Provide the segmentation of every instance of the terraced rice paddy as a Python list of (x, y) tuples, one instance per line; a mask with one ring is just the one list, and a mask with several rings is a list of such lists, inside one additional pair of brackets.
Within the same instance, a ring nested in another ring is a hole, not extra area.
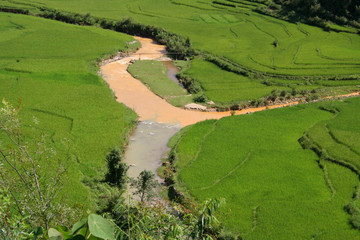
[[(358, 88), (360, 84), (360, 38), (355, 29), (331, 25), (334, 31), (325, 31), (320, 28), (298, 23), (293, 23), (260, 14), (255, 11), (257, 7), (265, 7), (265, 3), (242, 0), (220, 0), (216, 1), (208, 0), (197, 1), (161, 0), (141, 0), (137, 1), (123, 0), (115, 1), (105, 0), (100, 2), (95, 0), (85, 1), (66, 1), (46, 0), (22, 2), (15, 2), (7, 0), (0, 0), (0, 6), (8, 6), (28, 9), (33, 12), (39, 11), (36, 7), (44, 6), (61, 10), (84, 14), (89, 13), (93, 16), (116, 20), (130, 18), (137, 22), (149, 25), (154, 25), (190, 38), (193, 46), (200, 51), (209, 53), (229, 63), (234, 67), (250, 72), (250, 76), (242, 76), (231, 78), (231, 85), (225, 76), (230, 74), (221, 70), (217, 71), (225, 77), (218, 78), (210, 77), (195, 66), (200, 64), (194, 61), (192, 72), (205, 87), (206, 96), (211, 100), (220, 103), (227, 103), (235, 101), (259, 99), (268, 95), (270, 89), (296, 88), (309, 90), (322, 88), (324, 95), (342, 94)], [(172, 100), (176, 106), (184, 105), (188, 101), (182, 97)], [(219, 92), (214, 88), (224, 84)], [(247, 85), (255, 91), (248, 90)], [(203, 77), (207, 78), (205, 84)], [(264, 76), (259, 79), (259, 75)]]
[[(222, 56), (238, 64), (261, 72), (288, 75), (306, 76), (311, 75), (346, 75), (359, 74), (360, 46), (359, 35), (353, 33), (353, 29), (344, 29), (349, 32), (326, 32), (319, 28), (301, 24), (287, 22), (259, 14), (253, 11), (257, 6), (265, 6), (262, 4), (243, 0), (235, 1), (217, 1), (205, 0), (201, 1), (155, 0), (143, 0), (137, 1), (123, 0), (114, 2), (109, 0), (100, 1), (74, 1), (39, 0), (35, 1), (28, 1), (37, 6), (45, 5), (49, 7), (80, 13), (90, 13), (95, 16), (104, 17), (112, 19), (121, 19), (129, 16), (138, 22), (163, 27), (168, 30), (190, 37), (195, 48), (217, 55)], [(226, 2), (237, 7), (232, 7), (219, 4), (217, 2)], [(0, 4), (5, 5), (14, 3), (2, 0)], [(20, 1), (17, 6), (22, 6)]]
[[(68, 177), (62, 196), (63, 200), (72, 206), (75, 204), (84, 210), (92, 208), (94, 204), (90, 202), (90, 190), (81, 182), (93, 178), (97, 178), (105, 167), (105, 155), (113, 145), (122, 145), (131, 127), (135, 125), (136, 114), (113, 100), (111, 92), (101, 78), (97, 75), (94, 61), (99, 58), (125, 48), (127, 42), (133, 41), (133, 37), (93, 27), (81, 27), (33, 17), (4, 13), (0, 13), (0, 96), (15, 105), (22, 99), (22, 106), (21, 116), (27, 136), (31, 139), (30, 128), (33, 123), (33, 117), (37, 118), (39, 122), (37, 129), (46, 133), (58, 148), (65, 137), (70, 141), (72, 158), (71, 159)], [(62, 158), (66, 153), (64, 149), (58, 149), (59, 153)]]
[(244, 101), (246, 102), (250, 99), (257, 99), (271, 94), (274, 89), (283, 90), (292, 90), (289, 87), (267, 86), (261, 83), (261, 80), (250, 79), (246, 77), (230, 72), (224, 71), (214, 64), (200, 59), (194, 59), (191, 64), (191, 68), (184, 73), (187, 75), (197, 80), (201, 85), (204, 90), (204, 93), (208, 98), (217, 103), (224, 103), (240, 101)]
[[(360, 136), (359, 120), (360, 98), (355, 98), (336, 102), (321, 102), (202, 122), (186, 128), (170, 142), (176, 151), (176, 187), (198, 201), (223, 196), (227, 202), (226, 207), (221, 210), (220, 217), (228, 230), (239, 234), (245, 239), (359, 239), (359, 231), (352, 226), (360, 222), (359, 200)], [(256, 13), (256, 8), (266, 6), (262, 3), (243, 0), (140, 0), (136, 1), (54, 0), (0, 0), (0, 6), (17, 7), (36, 13), (40, 12), (39, 6), (115, 20), (131, 17), (135, 22), (160, 27), (189, 38), (194, 48), (200, 51), (202, 58), (192, 60), (191, 67), (185, 72), (201, 84), (207, 97), (219, 103), (246, 101), (266, 96), (273, 90), (309, 90), (316, 89), (325, 95), (344, 93), (360, 89), (360, 35), (352, 28), (332, 25), (330, 31), (307, 25), (285, 21)], [(100, 176), (99, 171), (104, 168), (104, 156), (112, 145), (122, 145), (131, 127), (135, 125), (135, 113), (114, 101), (110, 91), (96, 74), (95, 59), (120, 49), (125, 51), (127, 42), (134, 41), (131, 37), (94, 27), (73, 26), (32, 17), (0, 13), (0, 94), (11, 102), (23, 99), (23, 115), (26, 129), (31, 123), (32, 115), (39, 119), (41, 130), (48, 132), (56, 146), (64, 136), (73, 142), (69, 184), (63, 191), (69, 204), (76, 203), (84, 210), (92, 207), (89, 189), (80, 182), (88, 183)], [(141, 70), (129, 69), (145, 82), (164, 98), (182, 97), (183, 91), (177, 86), (163, 87), (166, 82), (160, 62), (157, 69), (147, 66), (150, 62), (137, 62)], [(240, 75), (226, 71), (208, 62), (214, 56), (235, 68), (244, 70), (246, 74)], [(147, 68), (155, 78), (148, 78), (149, 74), (141, 71)], [(154, 82), (161, 75), (162, 83)], [(182, 99), (174, 104), (183, 105)], [(169, 117), (169, 111), (162, 118)]]
[[(325, 102), (260, 112), (245, 116), (237, 116), (202, 122), (186, 129), (186, 133), (175, 147), (177, 152), (176, 166), (178, 173), (178, 184), (181, 189), (187, 192), (197, 200), (201, 201), (210, 197), (223, 197), (227, 200), (226, 208), (222, 212), (222, 219), (230, 230), (237, 232), (246, 239), (305, 239), (309, 238), (330, 239), (356, 239), (360, 236), (358, 230), (352, 228), (349, 222), (351, 217), (343, 208), (352, 201), (355, 187), (359, 185), (359, 176), (347, 167), (333, 162), (340, 161), (352, 164), (357, 169), (360, 164), (358, 144), (359, 124), (358, 110), (360, 106), (360, 97), (339, 102)], [(304, 135), (309, 137), (311, 143), (315, 142), (323, 152), (329, 154), (319, 160), (319, 156), (309, 149), (303, 149), (298, 140)], [(329, 109), (337, 109), (337, 112), (330, 112)]]

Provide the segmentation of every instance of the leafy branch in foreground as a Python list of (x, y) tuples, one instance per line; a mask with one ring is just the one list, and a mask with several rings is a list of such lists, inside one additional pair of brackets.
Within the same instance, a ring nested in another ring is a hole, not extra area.
[[(38, 226), (45, 225), (48, 229), (50, 223), (55, 222), (55, 224), (66, 224), (67, 220), (71, 221), (70, 215), (74, 211), (55, 201), (63, 186), (63, 181), (66, 171), (66, 165), (69, 159), (69, 153), (65, 159), (58, 157), (56, 150), (52, 147), (50, 147), (45, 134), (36, 132), (34, 127), (31, 141), (26, 141), (22, 132), (22, 126), (19, 120), (19, 112), (20, 108), (15, 108), (3, 99), (3, 106), (0, 110), (0, 135), (4, 142), (0, 142), (0, 185), (2, 189), (7, 189), (14, 202), (14, 207), (21, 216), (29, 215), (28, 222), (33, 226)], [(35, 118), (33, 123), (38, 124)]]
[(117, 239), (121, 240), (140, 239), (138, 240), (147, 239), (209, 239), (237, 239), (237, 235), (232, 235), (224, 238), (223, 226), (214, 215), (218, 209), (224, 202), (224, 200), (210, 199), (206, 201), (201, 205), (192, 211), (190, 211), (179, 204), (164, 201), (160, 202), (151, 202), (151, 204), (144, 202), (132, 202), (129, 196), (129, 203), (123, 197), (109, 215), (113, 219), (117, 227), (115, 227)]

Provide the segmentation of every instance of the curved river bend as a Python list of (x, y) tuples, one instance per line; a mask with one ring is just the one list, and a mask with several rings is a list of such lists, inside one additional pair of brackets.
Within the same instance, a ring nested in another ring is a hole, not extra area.
[[(133, 37), (137, 40), (141, 42), (142, 46), (138, 51), (130, 56), (117, 61), (106, 64), (101, 67), (101, 73), (104, 79), (115, 94), (117, 101), (122, 103), (136, 112), (140, 118), (140, 122), (130, 140), (128, 148), (125, 154), (125, 162), (133, 166), (130, 168), (128, 173), (130, 177), (136, 177), (144, 169), (155, 171), (161, 165), (161, 157), (167, 150), (166, 146), (169, 139), (182, 127), (209, 119), (219, 119), (223, 117), (230, 116), (231, 112), (201, 112), (181, 109), (173, 106), (152, 92), (143, 84), (132, 76), (127, 70), (131, 60), (157, 60), (162, 61), (170, 60), (163, 56), (166, 54), (165, 46), (157, 44), (151, 39), (138, 37)], [(298, 102), (257, 108), (245, 109), (235, 112), (236, 115), (243, 114), (275, 108), (298, 104)], [(359, 95), (359, 93), (347, 94), (349, 95)]]

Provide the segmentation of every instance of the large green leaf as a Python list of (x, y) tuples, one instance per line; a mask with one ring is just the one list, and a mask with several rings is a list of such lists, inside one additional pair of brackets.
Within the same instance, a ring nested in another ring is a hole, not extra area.
[(115, 240), (114, 233), (114, 227), (112, 223), (100, 216), (95, 214), (90, 214), (88, 218), (88, 223), (91, 234), (96, 237), (106, 240)]
[(87, 219), (82, 219), (82, 220), (74, 224), (71, 230), (71, 231), (73, 235), (77, 233), (79, 230), (85, 226), (86, 223), (87, 225)]
[(70, 231), (66, 226), (57, 226), (55, 229), (60, 233), (61, 233), (63, 239), (68, 239), (72, 237), (73, 235)]

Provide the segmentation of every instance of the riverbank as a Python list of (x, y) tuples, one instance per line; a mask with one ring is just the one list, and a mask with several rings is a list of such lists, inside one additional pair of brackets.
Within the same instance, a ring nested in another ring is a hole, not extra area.
[[(251, 113), (268, 109), (283, 107), (299, 104), (299, 101), (290, 102), (286, 103), (263, 107), (251, 108), (239, 110), (232, 112), (204, 112), (181, 109), (173, 106), (152, 92), (143, 84), (129, 73), (127, 69), (133, 60), (155, 60), (164, 61), (166, 52), (164, 45), (158, 44), (149, 38), (135, 37), (143, 45), (140, 49), (130, 56), (101, 66), (101, 73), (104, 79), (113, 91), (117, 100), (135, 111), (139, 116), (139, 121), (152, 121), (167, 124), (179, 124), (183, 127), (202, 121), (209, 119), (219, 119), (233, 114), (237, 115)], [(357, 96), (360, 92), (337, 96), (338, 97)]]

